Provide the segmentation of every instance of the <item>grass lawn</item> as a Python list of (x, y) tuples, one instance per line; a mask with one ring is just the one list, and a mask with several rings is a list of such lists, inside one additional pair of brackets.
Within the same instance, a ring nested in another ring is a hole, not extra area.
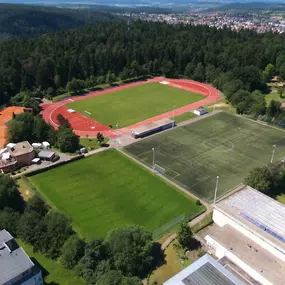
[(207, 201), (213, 200), (217, 174), (219, 178), (218, 196), (222, 196), (232, 188), (241, 183), (251, 170), (256, 167), (265, 165), (270, 162), (272, 151), (272, 145), (276, 144), (275, 161), (285, 156), (285, 131), (260, 124), (242, 117), (225, 112), (221, 112), (211, 116), (202, 118), (201, 120), (194, 122), (182, 127), (175, 128), (145, 139), (126, 147), (127, 151), (147, 165), (151, 165), (153, 157), (152, 148), (155, 148), (155, 163), (166, 169), (166, 176), (178, 183), (184, 185), (185, 188), (194, 193), (199, 197)]
[[(94, 150), (99, 148), (101, 147), (98, 142), (97, 139), (85, 138), (80, 138), (80, 144), (81, 146), (87, 148), (85, 149), (90, 149), (90, 148)], [(104, 138), (104, 144), (108, 143), (109, 139), (110, 138)]]
[(189, 197), (139, 165), (124, 155), (115, 150), (108, 150), (92, 156), (68, 164), (31, 177), (29, 178), (45, 198), (53, 205), (72, 219), (74, 228), (79, 234), (88, 239), (104, 236), (107, 232), (113, 229), (132, 224), (138, 224), (145, 227), (150, 230), (154, 230), (184, 213), (188, 216), (193, 216), (201, 212), (204, 208), (196, 205), (194, 200), (190, 199)]
[(45, 284), (58, 285), (84, 285), (85, 283), (81, 278), (77, 277), (73, 271), (65, 269), (59, 262), (50, 259), (38, 252), (34, 253), (31, 245), (27, 244), (20, 240), (17, 240), (19, 244), (26, 252), (35, 264), (39, 265), (42, 270), (43, 275)]
[(16, 180), (17, 185), (18, 183), (19, 189), (19, 190), (22, 196), (26, 201), (33, 196), (33, 194), (30, 189), (29, 187), (22, 178), (20, 178)]
[(194, 118), (198, 116), (196, 115), (192, 112), (186, 112), (180, 115), (175, 117), (175, 121), (177, 124), (181, 122), (189, 120)]
[(285, 205), (285, 194), (281, 194), (277, 196), (276, 199), (277, 201)]
[(183, 264), (181, 259), (180, 259), (173, 245), (174, 243), (173, 241), (166, 249), (164, 252), (165, 256), (165, 264), (159, 267), (155, 270), (154, 270), (149, 279), (150, 283), (148, 284), (152, 284), (156, 281), (159, 285), (166, 281), (191, 264), (191, 260), (183, 260)]
[(280, 96), (277, 92), (273, 92), (275, 93), (271, 93), (267, 95), (265, 95), (265, 99), (268, 105), (272, 100), (273, 100), (281, 102), (285, 102), (285, 95)]
[(155, 116), (165, 112), (172, 111), (174, 105), (177, 108), (204, 99), (202, 95), (163, 85), (159, 83), (149, 83), (134, 87), (133, 87), (108, 94), (77, 101), (67, 104), (69, 108), (73, 109), (85, 115), (84, 111), (88, 111), (92, 114), (92, 118), (105, 125), (111, 124), (114, 126), (118, 123), (120, 127), (127, 126)]

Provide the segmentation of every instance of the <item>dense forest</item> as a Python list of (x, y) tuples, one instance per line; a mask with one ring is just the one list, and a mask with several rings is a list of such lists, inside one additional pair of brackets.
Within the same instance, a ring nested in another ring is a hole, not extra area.
[(115, 20), (116, 17), (112, 15), (93, 11), (73, 9), (63, 9), (52, 7), (47, 7), (23, 5), (0, 4), (0, 40), (7, 39), (13, 37), (20, 37), (35, 36), (60, 30), (80, 27), (86, 25), (93, 25), (107, 21)]
[(280, 73), (281, 80), (285, 78), (285, 36), (271, 33), (260, 34), (250, 31), (242, 31), (238, 33), (225, 28), (219, 30), (205, 26), (177, 25), (173, 26), (162, 23), (150, 23), (138, 21), (129, 25), (125, 22), (100, 24), (92, 27), (86, 27), (44, 35), (37, 38), (8, 40), (0, 43), (0, 104), (8, 103), (12, 97), (20, 92), (29, 90), (32, 96), (54, 96), (65, 91), (66, 86), (71, 89), (71, 85), (81, 85), (74, 88), (89, 87), (104, 83), (111, 83), (119, 79), (131, 78), (143, 75), (164, 75), (170, 77), (184, 77), (211, 83), (225, 92), (230, 101), (235, 105), (242, 103), (245, 98), (250, 98), (249, 102), (260, 97), (257, 92), (251, 97), (251, 92), (258, 90), (267, 93), (267, 87), (265, 83), (273, 73)]

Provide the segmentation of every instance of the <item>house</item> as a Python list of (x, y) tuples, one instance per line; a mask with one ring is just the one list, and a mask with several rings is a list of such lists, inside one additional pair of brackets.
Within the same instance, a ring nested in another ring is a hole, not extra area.
[(13, 147), (9, 148), (9, 152), (12, 158), (13, 157), (17, 162), (17, 166), (19, 167), (26, 166), (31, 164), (33, 159), (34, 159), (36, 154), (35, 153), (34, 149), (27, 140), (16, 144)]
[(28, 141), (24, 141), (16, 144), (12, 143), (7, 144), (6, 148), (4, 152), (0, 154), (0, 172), (2, 172), (6, 173), (13, 170), (18, 167), (21, 167), (26, 166), (32, 164), (32, 160), (35, 158), (36, 154), (33, 147), (30, 145)]
[(4, 229), (0, 231), (0, 285), (9, 285), (13, 284), (26, 285), (43, 285), (43, 282), (41, 270), (36, 266), (25, 252), (23, 248), (19, 246), (17, 242), (9, 232)]

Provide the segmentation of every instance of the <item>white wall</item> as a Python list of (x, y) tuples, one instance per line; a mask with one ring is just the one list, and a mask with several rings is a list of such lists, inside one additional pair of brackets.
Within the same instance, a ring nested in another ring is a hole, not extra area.
[(214, 250), (216, 257), (220, 259), (224, 257), (225, 256), (234, 263), (242, 269), (254, 279), (259, 282), (263, 285), (275, 285), (269, 281), (241, 260), (232, 253), (215, 241), (211, 236), (207, 235), (205, 238), (209, 247)]
[(285, 262), (285, 254), (278, 249), (271, 241), (263, 239), (259, 234), (247, 228), (237, 221), (235, 221), (231, 218), (227, 216), (227, 215), (216, 209), (214, 209), (213, 214), (213, 220), (218, 226), (222, 227), (227, 224), (228, 224), (238, 231), (258, 244), (269, 252)]

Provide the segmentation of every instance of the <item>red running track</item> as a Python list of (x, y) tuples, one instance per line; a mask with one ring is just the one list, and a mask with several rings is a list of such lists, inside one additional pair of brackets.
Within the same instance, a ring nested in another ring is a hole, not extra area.
[[(99, 131), (101, 132), (106, 136), (114, 138), (123, 133), (130, 133), (131, 129), (152, 122), (165, 118), (170, 118), (198, 108), (198, 107), (212, 103), (221, 98), (219, 94), (219, 91), (210, 85), (190, 80), (174, 79), (166, 79), (162, 77), (157, 77), (147, 81), (132, 83), (125, 85), (111, 88), (101, 91), (92, 92), (87, 95), (83, 96), (72, 97), (56, 103), (44, 104), (40, 105), (43, 109), (42, 114), (45, 121), (50, 123), (53, 127), (58, 128), (57, 120), (57, 116), (61, 114), (68, 119), (75, 133), (80, 136), (84, 137), (88, 136), (91, 137), (95, 137)], [(151, 82), (160, 82), (163, 81), (167, 81), (169, 86), (176, 88), (180, 88), (187, 91), (198, 93), (206, 97), (206, 99), (178, 108), (173, 111), (164, 113), (127, 127), (120, 129), (119, 132), (115, 131), (104, 125), (94, 120), (79, 113), (69, 113), (65, 104), (72, 102), (72, 101), (83, 100), (90, 97), (99, 96), (132, 87)]]

